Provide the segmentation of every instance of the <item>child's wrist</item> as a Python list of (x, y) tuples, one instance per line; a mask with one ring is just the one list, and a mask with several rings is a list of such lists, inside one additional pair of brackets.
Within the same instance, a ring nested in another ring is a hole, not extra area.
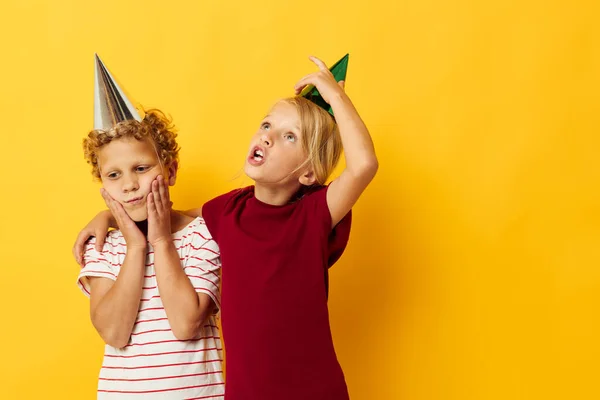
[(349, 98), (346, 94), (345, 92), (341, 91), (339, 92), (334, 94), (330, 100), (329, 105), (333, 108), (345, 107), (349, 104), (351, 104), (351, 102)]
[(127, 254), (136, 253), (143, 253), (145, 254), (147, 250), (147, 243), (141, 244), (143, 243), (137, 243), (135, 244), (126, 244), (127, 250)]
[(171, 236), (167, 237), (161, 237), (154, 240), (150, 243), (156, 253), (156, 251), (160, 252), (168, 250), (170, 246), (174, 247), (174, 245), (173, 240)]

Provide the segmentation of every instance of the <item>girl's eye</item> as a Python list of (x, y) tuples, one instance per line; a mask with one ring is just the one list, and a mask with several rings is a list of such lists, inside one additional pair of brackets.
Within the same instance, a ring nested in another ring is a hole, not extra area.
[(270, 125), (270, 124), (266, 122), (261, 124), (261, 129), (268, 130), (269, 130), (271, 126)]
[(145, 172), (150, 168), (146, 166), (140, 166), (136, 168), (136, 171), (139, 172)]
[(112, 172), (107, 175), (107, 177), (110, 179), (114, 179), (118, 177), (118, 173), (116, 172)]
[(289, 141), (291, 142), (295, 142), (296, 138), (294, 134), (290, 133), (288, 133), (284, 135), (284, 138)]

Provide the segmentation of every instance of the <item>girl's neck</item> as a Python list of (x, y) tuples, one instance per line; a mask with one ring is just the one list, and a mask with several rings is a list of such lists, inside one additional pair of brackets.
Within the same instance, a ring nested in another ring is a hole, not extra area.
[(256, 199), (266, 204), (277, 206), (288, 204), (300, 189), (300, 184), (296, 182), (290, 185), (286, 186), (277, 185), (277, 186), (266, 185), (256, 182), (255, 181), (254, 195)]

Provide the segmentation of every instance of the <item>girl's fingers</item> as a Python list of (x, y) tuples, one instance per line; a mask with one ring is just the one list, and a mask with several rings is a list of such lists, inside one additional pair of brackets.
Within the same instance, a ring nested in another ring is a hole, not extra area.
[(303, 77), (299, 80), (297, 82), (294, 86), (294, 88), (297, 95), (303, 88), (309, 84), (311, 79), (310, 79), (313, 74), (310, 74)]
[(318, 58), (314, 56), (310, 56), (309, 59), (316, 64), (321, 71), (329, 71), (329, 70), (324, 62)]
[[(76, 261), (83, 267), (83, 249), (87, 240), (90, 236), (84, 229), (78, 235), (78, 236), (72, 250), (73, 255)], [(96, 245), (96, 249), (98, 249), (98, 245)]]
[(102, 252), (105, 240), (105, 232), (100, 230), (97, 230), (94, 235), (96, 239), (96, 241), (95, 248), (97, 252)]

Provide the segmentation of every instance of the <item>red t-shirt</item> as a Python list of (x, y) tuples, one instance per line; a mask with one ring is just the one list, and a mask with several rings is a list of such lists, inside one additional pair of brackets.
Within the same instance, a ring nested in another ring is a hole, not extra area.
[(345, 400), (349, 398), (343, 373), (336, 356), (331, 335), (327, 304), (327, 270), (343, 253), (349, 237), (351, 218), (351, 212), (332, 230), (331, 217), (326, 200), (327, 187), (320, 187), (310, 191), (297, 201), (281, 206), (269, 205), (256, 200), (252, 186), (224, 194), (206, 203), (203, 208), (203, 216), (209, 230), (219, 246), (221, 254), (223, 287), (221, 295), (222, 331), (226, 349), (226, 382), (225, 395), (228, 400)]

